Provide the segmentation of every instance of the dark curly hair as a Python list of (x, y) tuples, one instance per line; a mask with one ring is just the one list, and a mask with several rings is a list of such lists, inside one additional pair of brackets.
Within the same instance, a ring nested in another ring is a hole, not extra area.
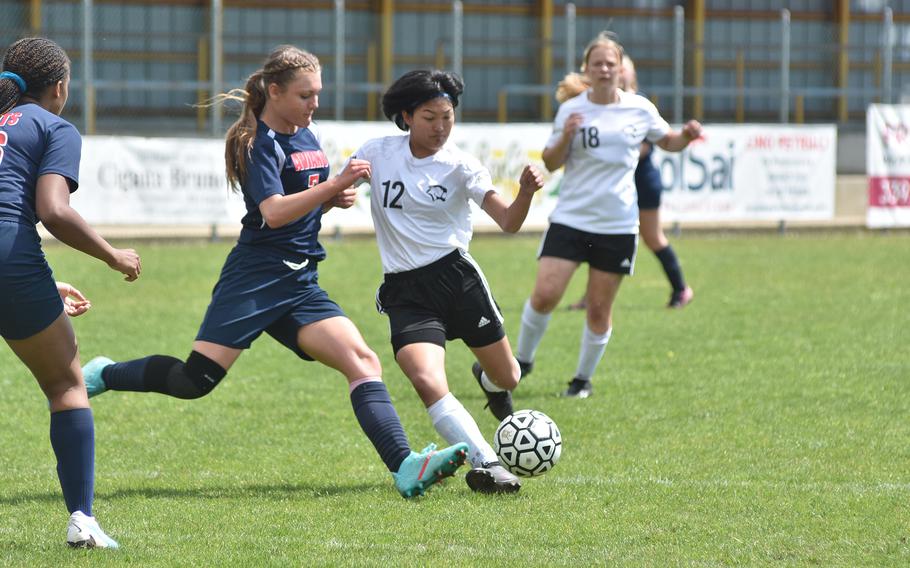
[(464, 90), (464, 83), (460, 76), (452, 72), (437, 70), (414, 70), (403, 75), (393, 83), (382, 97), (382, 109), (385, 116), (392, 121), (403, 131), (408, 131), (410, 127), (404, 122), (403, 113), (413, 114), (414, 110), (423, 103), (440, 96), (445, 96), (452, 102), (453, 108), (458, 106), (459, 98)]
[(4, 113), (16, 105), (23, 94), (35, 98), (40, 97), (46, 88), (66, 78), (70, 68), (70, 61), (65, 51), (53, 41), (45, 38), (31, 37), (20, 39), (9, 46), (3, 61), (3, 70), (17, 74), (24, 82), (26, 87), (24, 92), (14, 79), (5, 77), (0, 80), (0, 113)]

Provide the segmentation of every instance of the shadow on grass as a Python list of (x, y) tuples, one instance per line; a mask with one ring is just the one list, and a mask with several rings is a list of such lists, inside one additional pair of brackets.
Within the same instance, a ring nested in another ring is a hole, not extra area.
[[(111, 500), (145, 497), (150, 499), (167, 498), (206, 499), (246, 499), (252, 497), (268, 500), (281, 500), (298, 496), (312, 498), (331, 497), (339, 495), (355, 495), (383, 489), (394, 492), (394, 485), (390, 483), (363, 483), (342, 486), (334, 485), (321, 485), (304, 483), (266, 484), (258, 484), (235, 486), (215, 486), (178, 488), (162, 487), (138, 487), (97, 492), (96, 499)], [(56, 492), (0, 496), (0, 505), (16, 505), (29, 502), (54, 502), (63, 500), (62, 494)]]

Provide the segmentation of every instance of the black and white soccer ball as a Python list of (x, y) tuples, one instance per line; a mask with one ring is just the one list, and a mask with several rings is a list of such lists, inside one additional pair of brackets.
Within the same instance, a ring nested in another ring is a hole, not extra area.
[(494, 435), (494, 448), (502, 465), (514, 474), (525, 477), (539, 476), (550, 470), (559, 460), (562, 448), (561, 435), (557, 425), (543, 412), (532, 410), (520, 410), (506, 417), (499, 425)]

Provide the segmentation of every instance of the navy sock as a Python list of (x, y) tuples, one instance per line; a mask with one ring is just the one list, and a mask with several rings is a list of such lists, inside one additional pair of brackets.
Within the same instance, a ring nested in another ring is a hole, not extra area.
[(145, 373), (148, 362), (155, 356), (145, 358), (114, 363), (105, 367), (102, 371), (102, 378), (107, 389), (120, 391), (149, 392), (145, 379)]
[(91, 408), (79, 408), (52, 413), (50, 421), (50, 440), (57, 459), (57, 470), (66, 505), (70, 513), (81, 511), (88, 516), (92, 516), (92, 507), (94, 488), (94, 426)]
[(686, 285), (683, 277), (682, 270), (679, 264), (678, 259), (671, 245), (669, 245), (655, 254), (660, 261), (674, 291), (679, 292), (685, 289)]
[(387, 467), (392, 472), (397, 472), (402, 462), (410, 453), (410, 447), (405, 433), (384, 383), (380, 381), (371, 381), (359, 385), (350, 395), (353, 408), (361, 427), (373, 444), (376, 450)]

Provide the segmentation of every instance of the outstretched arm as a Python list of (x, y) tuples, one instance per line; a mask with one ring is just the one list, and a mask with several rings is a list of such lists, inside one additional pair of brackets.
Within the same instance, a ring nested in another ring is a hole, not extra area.
[(488, 192), (484, 199), (482, 208), (505, 232), (514, 233), (519, 230), (527, 216), (533, 196), (543, 185), (543, 175), (534, 165), (527, 165), (523, 170), (519, 180), (519, 192), (514, 201), (509, 205), (494, 191)]
[(124, 274), (127, 281), (135, 281), (142, 270), (139, 255), (132, 249), (118, 249), (113, 247), (94, 230), (70, 205), (70, 193), (68, 183), (63, 176), (56, 174), (46, 174), (39, 177), (36, 190), (36, 211), (38, 218), (52, 235), (66, 245), (105, 262), (111, 268)]
[(690, 120), (683, 128), (681, 132), (672, 131), (655, 143), (665, 151), (674, 152), (679, 152), (686, 148), (690, 142), (701, 136), (702, 130), (701, 124), (695, 120)]

